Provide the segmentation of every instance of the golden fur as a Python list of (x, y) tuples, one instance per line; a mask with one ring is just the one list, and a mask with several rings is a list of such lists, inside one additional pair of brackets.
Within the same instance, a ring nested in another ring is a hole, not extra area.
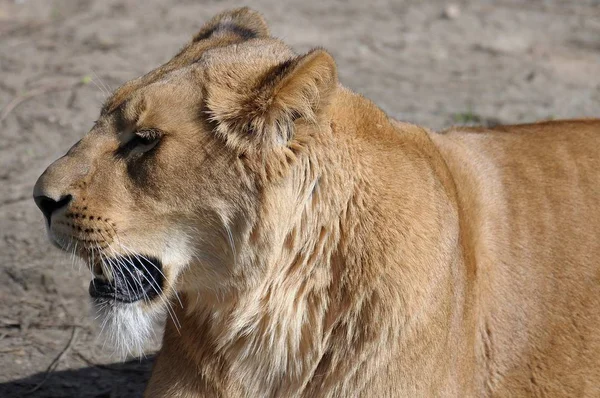
[[(439, 134), (413, 125), (393, 121), (370, 101), (338, 85), (333, 57), (321, 49), (297, 57), (284, 43), (270, 37), (262, 17), (246, 8), (225, 12), (212, 19), (173, 60), (144, 76), (122, 86), (107, 103), (94, 129), (39, 179), (35, 193), (52, 198), (73, 195), (68, 207), (55, 213), (50, 233), (55, 242), (71, 239), (96, 242), (104, 252), (130, 250), (161, 258), (168, 283), (161, 298), (176, 303), (173, 292), (178, 290), (183, 303), (173, 307), (181, 327), (170, 318), (146, 394), (150, 397), (422, 397), (542, 396), (547, 397), (600, 396), (600, 120), (561, 121), (488, 129), (454, 128)], [(161, 138), (153, 149), (123, 150), (138, 132), (157, 131)], [(165, 305), (160, 299), (140, 307), (146, 312)]]

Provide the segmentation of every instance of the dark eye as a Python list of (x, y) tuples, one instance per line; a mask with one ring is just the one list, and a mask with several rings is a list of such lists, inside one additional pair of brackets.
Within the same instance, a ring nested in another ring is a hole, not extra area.
[(116, 154), (120, 157), (141, 155), (153, 149), (160, 141), (162, 137), (162, 133), (158, 130), (152, 129), (141, 129), (134, 132), (130, 139), (119, 148)]
[(140, 144), (146, 145), (150, 145), (158, 141), (160, 137), (160, 134), (155, 130), (141, 130), (135, 133), (136, 138)]
[(126, 145), (132, 149), (137, 149), (142, 151), (146, 151), (152, 149), (159, 141), (162, 135), (159, 131), (152, 129), (143, 129), (135, 132), (133, 138)]

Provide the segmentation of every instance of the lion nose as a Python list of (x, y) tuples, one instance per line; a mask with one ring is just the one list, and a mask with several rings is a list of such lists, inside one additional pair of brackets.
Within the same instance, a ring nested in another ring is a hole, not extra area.
[(90, 171), (90, 160), (86, 155), (86, 151), (93, 147), (93, 143), (84, 143), (82, 139), (70, 149), (67, 154), (54, 162), (44, 171), (35, 184), (33, 191), (33, 199), (44, 215), (49, 226), (53, 214), (60, 210), (77, 201), (83, 181)]
[(65, 195), (61, 197), (57, 200), (48, 196), (42, 195), (38, 195), (33, 197), (36, 204), (40, 209), (46, 218), (49, 224), (50, 222), (52, 213), (57, 210), (68, 205), (72, 199), (72, 195)]
[(61, 160), (50, 166), (39, 178), (34, 187), (33, 194), (33, 198), (36, 204), (44, 215), (49, 226), (53, 214), (60, 209), (65, 207), (73, 201), (73, 193), (71, 190), (72, 183), (70, 178), (66, 177), (64, 170), (68, 164), (64, 164), (65, 160)]

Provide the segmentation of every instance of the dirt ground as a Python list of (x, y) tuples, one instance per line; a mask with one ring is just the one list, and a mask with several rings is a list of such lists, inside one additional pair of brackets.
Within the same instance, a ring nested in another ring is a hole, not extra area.
[[(208, 18), (226, 8), (241, 5), (236, 1), (86, 0), (0, 0), (0, 396), (55, 397), (140, 397), (151, 366), (151, 358), (124, 363), (116, 361), (100, 343), (87, 303), (89, 276), (76, 262), (52, 248), (46, 239), (42, 217), (30, 197), (37, 176), (91, 127), (107, 91), (169, 59)], [(336, 56), (342, 83), (372, 99), (394, 117), (438, 129), (454, 124), (473, 123), (487, 124), (525, 122), (551, 118), (600, 116), (600, 0), (550, 0), (426, 1), (360, 0), (332, 1), (322, 0), (289, 2), (268, 0), (245, 3), (264, 13), (274, 33), (301, 52), (322, 45)]]

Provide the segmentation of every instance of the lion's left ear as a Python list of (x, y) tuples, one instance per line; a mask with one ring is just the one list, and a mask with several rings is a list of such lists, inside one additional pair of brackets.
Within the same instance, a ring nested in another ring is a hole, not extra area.
[(320, 116), (327, 106), (330, 98), (337, 86), (337, 72), (335, 62), (332, 56), (324, 50), (318, 49), (275, 66), (262, 76), (251, 90), (235, 93), (231, 89), (227, 92), (213, 92), (207, 100), (208, 110), (217, 132), (232, 146), (248, 145), (265, 149), (287, 143), (293, 136), (295, 121), (300, 118), (310, 122), (318, 122)]

